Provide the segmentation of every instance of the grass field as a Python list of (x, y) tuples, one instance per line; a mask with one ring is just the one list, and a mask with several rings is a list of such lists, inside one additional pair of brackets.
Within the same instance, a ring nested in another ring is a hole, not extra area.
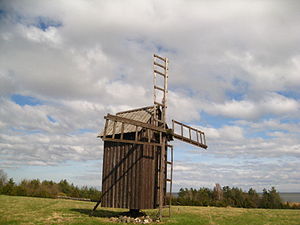
[[(109, 217), (116, 216), (122, 211), (121, 209), (99, 208), (92, 218), (89, 214), (95, 203), (69, 200), (22, 197), (8, 196), (0, 195), (0, 225), (9, 224), (108, 224), (112, 225), (117, 223), (110, 222)], [(165, 218), (161, 224), (179, 224), (199, 225), (204, 224), (219, 225), (258, 225), (262, 224), (269, 225), (275, 225), (300, 224), (300, 210), (278, 210), (256, 209), (225, 208), (207, 207), (202, 207), (174, 206), (172, 209), (172, 218)], [(155, 216), (158, 210), (146, 210), (145, 212), (151, 216)]]

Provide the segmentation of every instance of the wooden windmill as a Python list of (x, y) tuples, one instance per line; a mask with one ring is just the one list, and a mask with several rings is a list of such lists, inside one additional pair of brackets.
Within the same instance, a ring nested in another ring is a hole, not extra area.
[[(152, 106), (116, 113), (116, 115), (107, 114), (105, 117), (105, 126), (103, 131), (98, 135), (104, 142), (104, 146), (102, 178), (102, 194), (100, 199), (92, 210), (95, 211), (99, 204), (104, 207), (125, 208), (132, 210), (159, 208), (159, 213), (161, 218), (163, 208), (167, 205), (166, 197), (167, 193), (167, 186), (171, 197), (172, 190), (173, 166), (173, 146), (167, 143), (175, 138), (202, 148), (207, 148), (204, 132), (173, 120), (171, 129), (167, 125), (166, 120), (168, 77), (168, 59), (154, 54), (153, 62), (154, 88), (154, 105)], [(171, 207), (171, 199), (168, 206)]]

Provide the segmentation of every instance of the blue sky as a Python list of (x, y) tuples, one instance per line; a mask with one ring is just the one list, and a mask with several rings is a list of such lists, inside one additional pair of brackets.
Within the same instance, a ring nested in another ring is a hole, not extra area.
[(17, 104), (21, 106), (27, 105), (31, 106), (42, 105), (43, 103), (42, 101), (34, 97), (30, 96), (26, 96), (18, 94), (14, 94), (12, 95), (11, 96), (11, 101), (12, 101)]
[(95, 138), (103, 126), (103, 115), (152, 104), (152, 56), (154, 52), (170, 59), (168, 106), (168, 120), (175, 119), (203, 130), (206, 134), (209, 149), (205, 150), (175, 141), (175, 160), (174, 183), (175, 191), (182, 187), (213, 187), (216, 182), (224, 186), (237, 186), (246, 190), (251, 187), (260, 190), (274, 186), (280, 191), (300, 191), (299, 163), (300, 153), (300, 89), (299, 4), (295, 1), (197, 1), (166, 1), (162, 2), (150, 1), (89, 1), (78, 1), (54, 3), (50, 1), (35, 2), (1, 1), (0, 7), (0, 168), (18, 182), (22, 179), (67, 179), (75, 184), (100, 187), (102, 164), (102, 140)]

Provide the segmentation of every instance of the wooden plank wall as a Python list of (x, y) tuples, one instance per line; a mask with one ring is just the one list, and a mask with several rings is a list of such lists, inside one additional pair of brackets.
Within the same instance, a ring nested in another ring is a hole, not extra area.
[(157, 208), (158, 204), (158, 191), (157, 187), (158, 183), (158, 177), (157, 172), (159, 155), (160, 151), (159, 147), (147, 145), (137, 145), (104, 141), (103, 167), (102, 192), (104, 193), (101, 205), (103, 207), (123, 208), (134, 209), (150, 209)]

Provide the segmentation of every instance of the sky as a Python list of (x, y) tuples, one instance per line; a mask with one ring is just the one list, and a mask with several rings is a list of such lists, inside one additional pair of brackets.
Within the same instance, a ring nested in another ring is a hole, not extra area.
[(251, 187), (259, 191), (273, 187), (282, 192), (300, 192), (300, 4), (292, 0), (235, 1), (231, 0), (195, 1), (170, 0), (86, 1), (80, 0), (30, 1), (1, 0), (0, 5), (0, 167), (18, 183), (23, 179), (58, 180), (65, 179), (79, 186), (86, 185), (101, 188), (103, 141), (96, 138), (103, 126), (103, 117), (107, 114), (153, 104), (152, 93), (152, 62), (153, 52), (169, 59), (168, 120), (174, 119), (204, 130), (209, 148), (205, 150), (177, 141), (173, 142), (175, 154), (173, 190), (178, 191), (180, 187), (194, 188), (207, 187), (212, 188), (217, 182), (222, 186), (239, 187), (246, 191)]

